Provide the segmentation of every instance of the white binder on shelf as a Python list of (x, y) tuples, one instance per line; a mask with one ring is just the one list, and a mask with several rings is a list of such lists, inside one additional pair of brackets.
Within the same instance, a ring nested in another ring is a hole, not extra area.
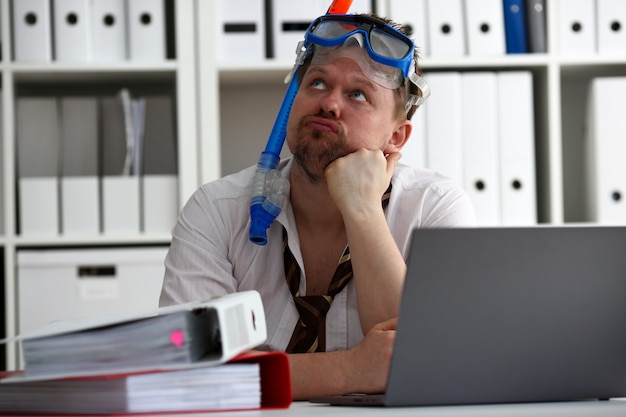
[(473, 203), (476, 214), (477, 224), (481, 226), (498, 226), (501, 221), (500, 201), (498, 131), (498, 84), (495, 72), (468, 72), (461, 75), (462, 87), (461, 93), (462, 107), (463, 153), (463, 168), (464, 188)]
[(93, 56), (92, 51), (92, 23), (91, 0), (53, 0), (53, 23), (54, 55), (56, 61), (71, 62), (80, 62), (91, 61)]
[(602, 224), (611, 224), (626, 225), (626, 164), (624, 164), (624, 155), (626, 155), (626, 141), (624, 137), (623, 123), (624, 119), (623, 100), (626, 93), (626, 77), (599, 77), (591, 80), (587, 105), (587, 135), (585, 139), (587, 161), (586, 162), (586, 204), (588, 220)]
[(265, 0), (217, 0), (217, 23), (215, 27), (217, 32), (218, 60), (222, 62), (236, 61), (261, 62), (266, 58)]
[(465, 10), (465, 23), (467, 38), (468, 55), (502, 55), (506, 54), (504, 19), (503, 5), (502, 0), (464, 0)]
[(417, 167), (424, 168), (428, 167), (427, 162), (427, 149), (426, 112), (423, 106), (420, 106), (416, 111), (411, 119), (413, 127), (411, 135), (401, 151), (402, 157), (400, 161), (401, 163)]
[(129, 59), (133, 61), (162, 61), (166, 59), (166, 41), (164, 8), (164, 4), (163, 0), (127, 0), (128, 45), (128, 51)]
[(273, 57), (279, 60), (294, 62), (296, 55), (296, 49), (299, 42), (304, 39), (305, 32), (311, 22), (317, 17), (326, 13), (330, 3), (326, 1), (316, 0), (306, 1), (280, 0), (271, 0), (272, 20)]
[(463, 0), (427, 0), (427, 9), (429, 36), (430, 55), (435, 57), (444, 56), (463, 56), (466, 52), (466, 45), (463, 10)]
[(569, 0), (566, 2), (561, 2), (558, 12), (560, 52), (563, 55), (573, 55), (580, 56), (586, 54), (592, 54), (596, 52), (596, 21), (595, 0)]
[(61, 127), (61, 224), (61, 233), (68, 236), (83, 235), (96, 236), (100, 231), (100, 196), (98, 172), (98, 103), (96, 97), (60, 97)]
[(430, 87), (432, 93), (428, 100), (423, 104), (426, 119), (427, 161), (427, 166), (450, 178), (462, 186), (463, 182), (462, 104), (461, 99), (461, 72), (443, 72), (426, 74), (426, 81)]
[[(32, 61), (43, 62), (50, 62), (52, 59), (52, 44), (51, 11), (49, 0), (14, 0), (12, 3), (12, 17), (14, 41), (14, 56), (16, 61), (21, 62), (28, 62)], [(4, 48), (6, 52), (10, 48)]]
[(596, 0), (597, 10), (597, 51), (601, 54), (618, 54), (622, 55), (626, 53), (626, 2), (622, 0)]
[(498, 72), (498, 104), (501, 192), (501, 222), (503, 226), (531, 226), (537, 223), (537, 195), (535, 168), (535, 148), (533, 90), (532, 74), (528, 71)]
[(393, 20), (412, 28), (413, 33), (412, 37), (419, 51), (421, 57), (430, 55), (428, 37), (428, 20), (426, 14), (426, 0), (388, 0), (388, 14)]
[(143, 146), (142, 208), (143, 232), (148, 233), (170, 233), (176, 222), (178, 211), (178, 178), (176, 141), (173, 100), (171, 96), (146, 96), (145, 101), (145, 124)]
[(92, 22), (93, 60), (103, 62), (118, 62), (126, 60), (127, 56), (126, 49), (127, 34), (126, 7), (125, 0), (92, 0)]
[(59, 166), (58, 107), (57, 99), (52, 97), (17, 97), (17, 134), (18, 178), (20, 233), (24, 236), (56, 236), (59, 232), (58, 170)]
[(101, 176), (102, 202), (102, 226), (104, 235), (117, 235), (124, 234), (137, 235), (140, 231), (140, 176), (132, 173), (130, 169), (130, 161), (134, 159), (135, 147), (134, 138), (128, 137), (126, 129), (125, 110), (121, 99), (118, 95), (111, 97), (102, 97), (100, 105), (102, 130), (101, 161), (102, 172)]

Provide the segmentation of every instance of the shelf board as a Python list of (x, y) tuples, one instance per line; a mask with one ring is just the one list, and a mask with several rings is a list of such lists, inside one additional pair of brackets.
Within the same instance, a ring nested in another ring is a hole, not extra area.
[(57, 62), (47, 63), (12, 63), (1, 66), (5, 71), (12, 72), (15, 82), (40, 82), (81, 81), (122, 80), (134, 80), (156, 80), (173, 78), (178, 68), (177, 61), (165, 61), (157, 63), (135, 62), (103, 63), (94, 62), (84, 63), (61, 63)]
[(52, 236), (48, 237), (40, 236), (34, 236), (26, 237), (22, 236), (10, 237), (4, 237), (1, 241), (8, 245), (9, 242), (18, 247), (52, 247), (75, 246), (124, 246), (147, 245), (169, 245), (172, 237), (168, 234), (135, 235), (131, 234), (125, 235), (106, 236), (102, 235), (95, 236), (91, 235), (87, 236)]

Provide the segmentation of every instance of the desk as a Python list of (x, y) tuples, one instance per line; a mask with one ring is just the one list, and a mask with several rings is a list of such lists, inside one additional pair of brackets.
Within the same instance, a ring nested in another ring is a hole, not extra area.
[(160, 417), (314, 417), (322, 416), (343, 417), (367, 417), (372, 416), (409, 417), (626, 417), (626, 399), (617, 399), (609, 401), (587, 401), (575, 402), (490, 405), (454, 406), (393, 408), (375, 407), (354, 407), (332, 406), (320, 404), (311, 404), (307, 402), (294, 402), (288, 409), (274, 410), (259, 410), (236, 412), (166, 414), (159, 414)]

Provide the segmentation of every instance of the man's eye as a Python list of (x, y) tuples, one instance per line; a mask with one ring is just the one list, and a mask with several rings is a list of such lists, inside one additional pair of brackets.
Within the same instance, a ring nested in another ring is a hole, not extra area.
[(360, 101), (367, 101), (367, 97), (365, 95), (362, 91), (355, 91), (350, 95), (352, 99)]
[(325, 85), (323, 81), (319, 79), (315, 79), (311, 84), (311, 86), (312, 88), (321, 89), (325, 87)]

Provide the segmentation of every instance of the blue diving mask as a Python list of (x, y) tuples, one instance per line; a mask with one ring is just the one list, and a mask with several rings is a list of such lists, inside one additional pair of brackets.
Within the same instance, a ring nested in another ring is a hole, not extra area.
[[(412, 39), (379, 18), (363, 15), (323, 15), (314, 20), (306, 31), (304, 40), (299, 45), (297, 49), (296, 67), (302, 64), (308, 55), (313, 54), (312, 64), (330, 62), (338, 51), (344, 51), (356, 45), (361, 52), (361, 58), (356, 60), (364, 74), (373, 81), (386, 88), (395, 89), (403, 85), (407, 86), (407, 102), (405, 107), (407, 111), (413, 106), (421, 104), (428, 96), (430, 92), (423, 78), (415, 73), (414, 58), (414, 44)], [(414, 84), (421, 90), (421, 96), (408, 94), (408, 81)]]

